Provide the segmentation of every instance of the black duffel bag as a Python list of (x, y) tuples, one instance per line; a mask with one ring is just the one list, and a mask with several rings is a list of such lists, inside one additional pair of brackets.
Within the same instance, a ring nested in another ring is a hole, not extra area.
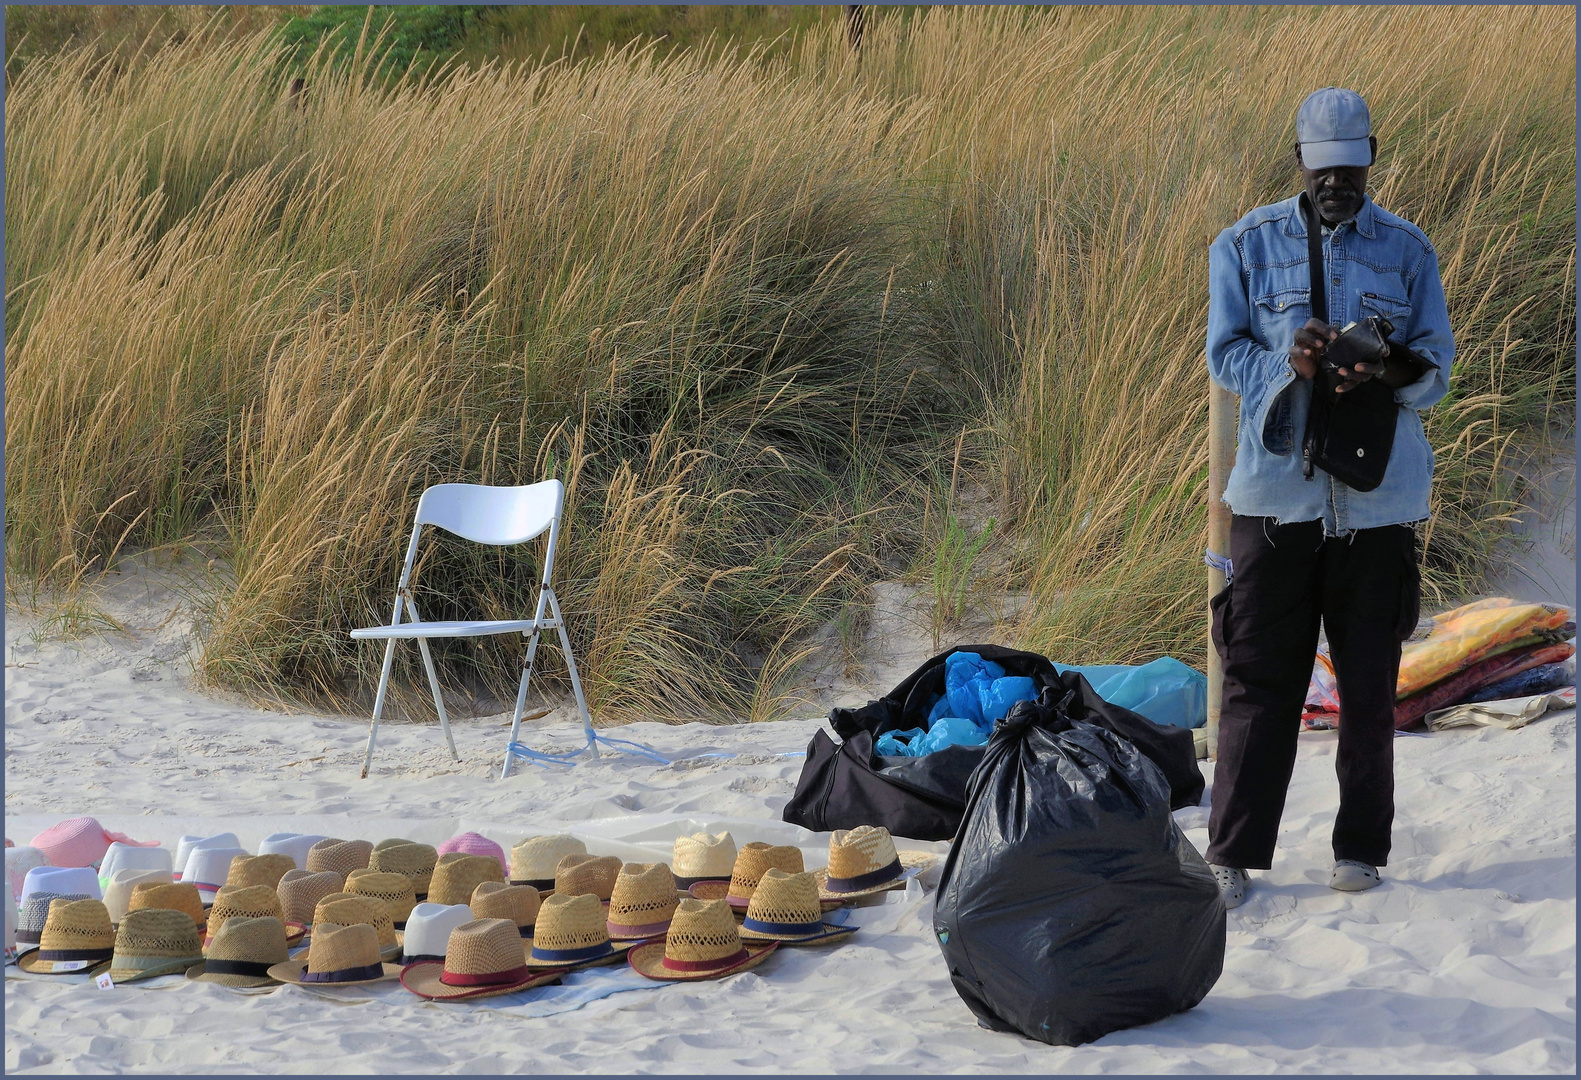
[(1031, 677), (1043, 697), (1051, 693), (1061, 697), (1079, 684), (1081, 690), (1068, 706), (1081, 719), (1122, 735), (1158, 766), (1168, 781), (1173, 808), (1198, 805), (1204, 789), (1191, 730), (1155, 723), (1130, 710), (1105, 702), (1077, 673), (1058, 674), (1046, 656), (992, 645), (965, 645), (932, 657), (886, 696), (857, 709), (836, 708), (830, 712), (830, 725), (843, 742), (837, 743), (821, 730), (813, 736), (796, 790), (782, 812), (783, 820), (819, 832), (882, 824), (894, 835), (920, 840), (948, 840), (956, 834), (966, 802), (966, 781), (983, 757), (985, 747), (951, 746), (917, 758), (875, 755), (874, 742), (886, 732), (927, 727), (927, 716), (945, 690), (945, 659), (954, 652), (972, 652), (1002, 666), (1010, 676)]
[(1078, 1045), (1123, 1028), (1148, 1023), (1195, 1006), (1221, 975), (1226, 941), (1226, 913), (1212, 871), (1172, 819), (1168, 787), (1161, 771), (1131, 743), (1107, 730), (1075, 719), (1084, 682), (1059, 698), (1047, 693), (1038, 703), (1019, 702), (995, 727), (980, 767), (972, 774), (965, 817), (942, 872), (933, 926), (956, 990), (983, 1026), (1059, 1045)]

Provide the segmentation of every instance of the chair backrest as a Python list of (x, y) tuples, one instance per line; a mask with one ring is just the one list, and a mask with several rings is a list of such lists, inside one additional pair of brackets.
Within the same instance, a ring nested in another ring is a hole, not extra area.
[(474, 542), (492, 545), (508, 545), (521, 543), (541, 535), (561, 515), (565, 490), (559, 480), (548, 480), (531, 485), (508, 487), (453, 483), (431, 486), (421, 496), (416, 513), (416, 526), (433, 525)]

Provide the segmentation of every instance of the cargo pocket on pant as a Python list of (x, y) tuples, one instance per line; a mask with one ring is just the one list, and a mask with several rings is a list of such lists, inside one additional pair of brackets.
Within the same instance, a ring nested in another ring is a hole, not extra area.
[(1232, 586), (1227, 584), (1222, 590), (1210, 599), (1211, 638), (1219, 656), (1221, 664), (1227, 663), (1227, 628), (1229, 616)]
[(1399, 615), (1396, 628), (1396, 635), (1401, 642), (1406, 641), (1414, 632), (1420, 617), (1420, 599), (1421, 585), (1420, 566), (1417, 551), (1418, 541), (1414, 530), (1407, 526), (1401, 526), (1406, 531), (1403, 545), (1403, 564), (1400, 582)]

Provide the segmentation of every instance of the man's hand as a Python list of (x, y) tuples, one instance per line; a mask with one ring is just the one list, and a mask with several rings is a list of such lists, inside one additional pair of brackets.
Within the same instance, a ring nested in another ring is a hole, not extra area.
[(1326, 346), (1338, 336), (1338, 331), (1321, 320), (1312, 317), (1303, 327), (1296, 330), (1293, 343), (1289, 350), (1289, 358), (1299, 377), (1309, 380), (1315, 379)]

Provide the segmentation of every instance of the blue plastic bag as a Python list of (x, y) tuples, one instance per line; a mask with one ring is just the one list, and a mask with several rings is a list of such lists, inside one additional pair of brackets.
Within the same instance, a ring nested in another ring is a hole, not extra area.
[(1057, 671), (1074, 671), (1083, 675), (1099, 696), (1111, 703), (1134, 711), (1156, 723), (1188, 728), (1200, 727), (1206, 723), (1206, 676), (1172, 657), (1163, 657), (1141, 666), (1113, 665), (1082, 666), (1053, 664)]

